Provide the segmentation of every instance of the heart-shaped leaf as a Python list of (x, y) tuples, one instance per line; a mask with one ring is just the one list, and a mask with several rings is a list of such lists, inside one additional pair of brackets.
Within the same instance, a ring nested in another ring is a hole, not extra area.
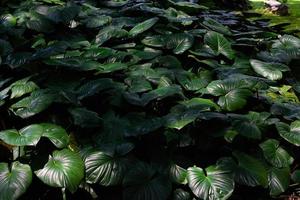
[(11, 106), (10, 108), (15, 114), (16, 115), (21, 117), (22, 118), (27, 118), (37, 114), (41, 112), (50, 106), (50, 104), (54, 101), (55, 95), (49, 92), (49, 91), (42, 90), (38, 90), (33, 92), (32, 92), (30, 96), (24, 98), (19, 101)]
[(235, 53), (231, 47), (231, 43), (221, 34), (213, 31), (210, 31), (206, 33), (204, 37), (204, 42), (213, 52), (215, 56), (219, 56), (221, 54), (225, 56), (230, 59), (236, 58), (235, 57)]
[(11, 145), (20, 146), (35, 146), (39, 141), (43, 133), (43, 127), (39, 125), (35, 124), (36, 125), (32, 125), (25, 127), (22, 129), (18, 131), (14, 129), (6, 130), (0, 132), (0, 139), (4, 141), (6, 143)]
[(251, 95), (251, 91), (245, 87), (245, 83), (243, 83), (243, 81), (234, 80), (228, 79), (230, 80), (217, 80), (212, 82), (207, 86), (207, 90), (209, 94), (216, 96), (220, 96), (219, 99), (218, 104), (224, 109), (229, 110), (227, 111), (232, 111), (243, 108), (246, 105), (247, 101), (246, 99)]
[(137, 163), (131, 169), (125, 176), (123, 182), (125, 188), (123, 194), (123, 199), (126, 200), (163, 200), (167, 199), (170, 194), (171, 190), (171, 184), (167, 178), (167, 177), (157, 172), (157, 171), (153, 166), (143, 163)]
[(294, 160), (293, 157), (290, 156), (288, 152), (279, 145), (279, 141), (278, 141), (274, 139), (269, 139), (264, 142), (260, 144), (260, 147), (263, 151), (265, 157), (268, 162), (274, 166), (279, 168), (288, 167), (292, 164)]
[(253, 59), (252, 60), (251, 58), (250, 63), (255, 72), (264, 77), (269, 79), (270, 80), (280, 80), (282, 77), (282, 72), (287, 71), (289, 70), (288, 66), (278, 63), (271, 63), (263, 62), (259, 60)]
[(0, 163), (0, 199), (3, 200), (13, 200), (17, 199), (24, 193), (25, 193), (32, 181), (32, 172), (30, 166), (26, 164), (21, 164), (20, 162), (16, 161), (17, 162), (13, 162), (11, 166), (9, 167), (8, 163)]
[(277, 127), (278, 132), (282, 138), (283, 138), (287, 141), (297, 146), (300, 146), (300, 120), (296, 120), (289, 125), (285, 123), (281, 122), (280, 122), (276, 124), (276, 129)]
[(127, 160), (116, 156), (112, 156), (102, 151), (95, 150), (91, 149), (88, 150), (84, 152), (83, 153), (83, 159), (85, 164), (86, 174), (86, 181), (91, 184), (98, 183), (105, 186), (115, 185), (119, 184), (122, 180), (127, 168)]
[(80, 155), (67, 149), (64, 149), (60, 151), (54, 151), (52, 155), (53, 156), (49, 155), (49, 159), (44, 168), (39, 170), (35, 171), (35, 173), (39, 179), (43, 181), (44, 183), (53, 187), (60, 187), (69, 189), (71, 192), (75, 192), (84, 176), (84, 164), (80, 157)]
[(175, 164), (171, 165), (169, 172), (170, 177), (173, 182), (179, 184), (186, 184), (187, 182), (186, 175), (187, 177), (187, 170)]
[(270, 194), (271, 196), (275, 196), (280, 194), (284, 192), (288, 189), (290, 182), (290, 172), (289, 167), (281, 168), (272, 167), (270, 170), (269, 168), (268, 177), (270, 192)]
[(176, 54), (181, 54), (185, 52), (187, 50), (191, 48), (194, 42), (194, 39), (192, 35), (185, 33), (180, 33), (178, 34), (173, 34), (170, 36), (166, 37), (166, 48), (171, 49), (173, 49), (173, 53)]
[(62, 148), (66, 147), (69, 143), (69, 137), (65, 129), (60, 126), (53, 124), (47, 123), (43, 123), (39, 125), (42, 126), (43, 130), (43, 134), (42, 135), (43, 137), (47, 137), (57, 148)]
[(234, 183), (233, 179), (231, 175), (228, 171), (224, 170), (223, 170), (217, 166), (209, 166), (204, 170), (198, 167), (192, 167), (188, 168), (187, 177), (189, 186), (194, 194), (199, 198), (204, 199), (211, 200), (220, 199), (224, 200), (229, 198), (231, 195), (234, 189)]
[(260, 185), (264, 187), (268, 186), (268, 175), (267, 170), (263, 163), (257, 159), (244, 153), (240, 152), (235, 152), (233, 153), (234, 157), (238, 160), (238, 165), (234, 167), (233, 171), (235, 178), (236, 181), (244, 185), (252, 186), (252, 187)]

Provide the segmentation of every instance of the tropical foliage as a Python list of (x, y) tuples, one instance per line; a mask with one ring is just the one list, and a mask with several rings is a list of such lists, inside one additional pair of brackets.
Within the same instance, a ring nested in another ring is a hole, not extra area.
[(272, 32), (264, 23), (247, 21), (245, 17), (231, 12), (210, 10), (203, 5), (186, 1), (166, 1), (126, 0), (95, 1), (30, 0), (22, 1), (2, 1), (0, 24), (0, 167), (0, 199), (90, 199), (159, 200), (174, 199), (178, 200), (201, 199), (209, 200), (222, 199), (269, 199), (285, 193), (290, 195), (293, 189), (290, 185), (300, 184), (299, 154), (300, 136), (300, 106), (299, 101), (300, 85), (296, 78), (300, 59), (300, 39), (294, 36)]

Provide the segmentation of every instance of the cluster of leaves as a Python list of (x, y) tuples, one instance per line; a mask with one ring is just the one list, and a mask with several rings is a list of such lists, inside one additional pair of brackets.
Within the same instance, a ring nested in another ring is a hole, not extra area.
[[(291, 72), (300, 55), (300, 39), (290, 35), (279, 35), (261, 27), (259, 23), (244, 21), (242, 16), (220, 11), (209, 11), (205, 6), (185, 1), (166, 1), (162, 2), (139, 0), (81, 1), (67, 2), (60, 0), (28, 0), (24, 1), (9, 1), (6, 7), (1, 9), (0, 32), (0, 106), (0, 148), (0, 199), (9, 200), (28, 194), (32, 200), (34, 195), (28, 192), (41, 183), (52, 187), (42, 188), (42, 192), (51, 191), (57, 194), (53, 188), (61, 188), (64, 196), (84, 191), (92, 198), (108, 195), (110, 199), (153, 200), (226, 199), (230, 197), (239, 199), (239, 188), (247, 188), (250, 194), (259, 187), (271, 196), (276, 196), (286, 191), (292, 182), (300, 183), (299, 159), (300, 133), (300, 108), (298, 96), (300, 87)], [(243, 21), (243, 25), (236, 26), (237, 21)]]

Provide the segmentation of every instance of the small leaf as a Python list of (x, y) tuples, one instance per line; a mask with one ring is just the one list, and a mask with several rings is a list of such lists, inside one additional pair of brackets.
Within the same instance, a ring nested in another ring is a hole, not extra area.
[(70, 190), (71, 192), (75, 192), (84, 176), (84, 164), (79, 155), (78, 154), (67, 149), (64, 149), (60, 151), (54, 151), (53, 156), (49, 155), (49, 159), (44, 168), (36, 171), (35, 172), (38, 178), (46, 184), (53, 187), (57, 187), (66, 188)]
[(32, 172), (30, 166), (26, 164), (21, 164), (21, 163), (17, 161), (12, 163), (11, 167), (6, 163), (0, 163), (0, 199), (3, 200), (13, 200), (17, 199), (24, 193), (25, 193), (32, 181)]

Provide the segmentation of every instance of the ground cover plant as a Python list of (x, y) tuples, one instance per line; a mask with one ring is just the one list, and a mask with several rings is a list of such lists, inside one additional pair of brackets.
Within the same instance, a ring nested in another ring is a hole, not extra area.
[(300, 135), (299, 74), (300, 39), (292, 35), (281, 34), (280, 30), (273, 31), (262, 21), (247, 21), (242, 13), (210, 9), (199, 2), (177, 1), (116, 0), (106, 1), (89, 0), (85, 1), (33, 0), (17, 1), (2, 1), (0, 25), (0, 162), (0, 200), (23, 199), (121, 199), (127, 200), (252, 199), (290, 198), (296, 197), (300, 181), (299, 157)]

